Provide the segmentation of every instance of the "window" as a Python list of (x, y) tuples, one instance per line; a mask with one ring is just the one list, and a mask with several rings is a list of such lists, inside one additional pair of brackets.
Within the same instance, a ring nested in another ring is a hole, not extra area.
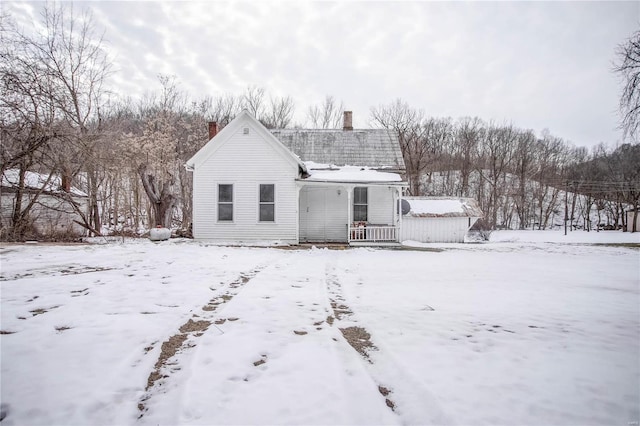
[(275, 222), (275, 185), (271, 184), (259, 184), (259, 222)]
[(218, 221), (233, 221), (233, 184), (218, 184)]
[(355, 187), (353, 195), (353, 222), (366, 222), (368, 219), (368, 196), (367, 187)]

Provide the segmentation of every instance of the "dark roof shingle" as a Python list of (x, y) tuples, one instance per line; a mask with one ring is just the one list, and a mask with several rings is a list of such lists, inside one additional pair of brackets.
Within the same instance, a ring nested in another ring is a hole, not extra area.
[(397, 136), (394, 132), (386, 129), (340, 130), (275, 129), (270, 132), (289, 149), (305, 161), (342, 166), (347, 165), (389, 169), (404, 173), (405, 167)]

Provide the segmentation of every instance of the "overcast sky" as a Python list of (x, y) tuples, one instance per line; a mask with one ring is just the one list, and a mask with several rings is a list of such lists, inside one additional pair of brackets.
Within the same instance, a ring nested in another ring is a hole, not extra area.
[[(159, 88), (157, 74), (177, 75), (183, 89), (192, 96), (238, 94), (251, 84), (263, 87), (272, 95), (290, 95), (296, 103), (296, 121), (303, 124), (308, 105), (320, 103), (327, 94), (344, 101), (346, 109), (353, 110), (355, 127), (368, 127), (371, 107), (401, 99), (433, 116), (475, 116), (539, 131), (546, 129), (578, 146), (590, 146), (603, 142), (613, 145), (621, 141), (617, 109), (622, 82), (611, 72), (616, 47), (640, 27), (640, 2), (316, 2), (290, 1), (232, 2), (158, 1), (118, 2), (75, 2), (74, 9), (90, 8), (99, 27), (104, 30), (117, 72), (110, 82), (117, 92), (135, 96)], [(4, 0), (1, 6), (20, 22), (38, 16), (42, 2), (10, 3)]]

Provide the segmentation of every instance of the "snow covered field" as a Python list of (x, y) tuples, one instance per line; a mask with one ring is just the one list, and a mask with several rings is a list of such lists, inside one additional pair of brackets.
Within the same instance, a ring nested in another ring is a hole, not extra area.
[(637, 424), (640, 414), (640, 249), (611, 243), (640, 243), (640, 236), (615, 232), (522, 232), (495, 232), (488, 244), (421, 245), (415, 251), (361, 248), (344, 250), (219, 247), (182, 239), (158, 243), (142, 240), (96, 245), (1, 245), (1, 397), (4, 425), (69, 424), (81, 425), (264, 424), (512, 424), (544, 425)]

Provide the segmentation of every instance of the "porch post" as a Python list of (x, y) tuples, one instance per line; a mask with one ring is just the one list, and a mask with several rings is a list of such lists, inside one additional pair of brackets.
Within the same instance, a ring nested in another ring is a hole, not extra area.
[(395, 227), (398, 221), (398, 207), (399, 203), (398, 198), (397, 189), (392, 187), (389, 187), (392, 193), (392, 223)]
[(351, 240), (351, 234), (352, 212), (351, 206), (352, 202), (352, 193), (353, 187), (348, 185), (344, 187), (347, 194), (347, 242), (349, 243)]
[(402, 222), (402, 188), (397, 188), (397, 200), (396, 204), (397, 224), (397, 242), (401, 242)]

